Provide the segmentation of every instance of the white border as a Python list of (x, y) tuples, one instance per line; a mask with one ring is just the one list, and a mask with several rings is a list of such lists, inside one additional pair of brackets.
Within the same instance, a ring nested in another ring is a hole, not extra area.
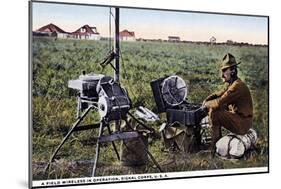
[[(107, 176), (97, 177), (74, 178), (64, 179), (46, 180), (36, 181), (32, 181), (32, 187), (46, 187), (57, 186), (78, 185), (97, 184), (108, 183), (112, 183), (110, 184), (121, 182), (140, 181), (168, 179), (183, 178), (203, 177), (209, 176), (232, 175), (242, 174), (257, 173), (267, 173), (270, 169), (267, 167), (262, 167), (258, 168), (245, 168), (227, 169), (196, 171), (181, 172), (161, 173), (134, 175)], [(91, 5), (98, 5), (98, 4), (107, 6), (112, 5), (129, 7), (132, 6), (133, 8), (138, 7), (130, 4), (129, 3), (124, 5), (121, 3), (119, 4), (115, 2), (95, 2), (84, 0), (55, 0), (55, 2), (78, 3), (85, 3)], [(229, 12), (209, 10), (198, 9), (197, 11), (219, 13), (244, 14), (239, 12)], [(171, 7), (167, 8), (164, 7), (163, 9), (192, 11), (194, 9), (187, 9), (175, 8)], [(162, 6), (155, 7), (148, 5), (150, 6), (139, 6), (139, 8), (143, 7), (146, 8), (151, 8), (162, 9)], [(246, 14), (251, 14), (250, 12)], [(264, 13), (260, 15), (265, 15)]]
[[(221, 188), (233, 189), (244, 188), (264, 189), (276, 184), (280, 185), (281, 162), (280, 137), (281, 130), (280, 123), (281, 92), (280, 83), (280, 53), (281, 29), (280, 20), (281, 14), (279, 1), (273, 0), (259, 0), (253, 1), (237, 0), (233, 1), (211, 0), (191, 0), (189, 1), (177, 0), (73, 0), (68, 0), (68, 2), (74, 2), (98, 4), (111, 4), (127, 6), (172, 9), (207, 11), (215, 12), (244, 13), (270, 16), (270, 174), (258, 174), (241, 176), (221, 177), (208, 177), (197, 179), (163, 180), (164, 181), (113, 184), (74, 187), (78, 189), (84, 188), (91, 189), (124, 189), (128, 188), (132, 189), (161, 188), (181, 189), (186, 188), (192, 189)], [(1, 67), (0, 71), (1, 93), (0, 92), (1, 106), (0, 110), (1, 116), (1, 135), (0, 140), (1, 148), (0, 167), (1, 188), (10, 188), (17, 189), (27, 188), (28, 171), (28, 105), (27, 101), (28, 97), (28, 15), (28, 0), (19, 0), (7, 1), (2, 1), (0, 6), (1, 26)]]
[(208, 176), (230, 175), (237, 174), (264, 173), (268, 172), (268, 167), (261, 167), (257, 168), (247, 168), (225, 169), (212, 170), (202, 171), (197, 171), (179, 172), (161, 173), (145, 174), (141, 174), (113, 176), (90, 177), (78, 178), (63, 179), (41, 180), (32, 182), (32, 187), (46, 187), (55, 186), (78, 185), (91, 184), (112, 183), (125, 182), (136, 181), (140, 181), (157, 180), (161, 179), (184, 178)]

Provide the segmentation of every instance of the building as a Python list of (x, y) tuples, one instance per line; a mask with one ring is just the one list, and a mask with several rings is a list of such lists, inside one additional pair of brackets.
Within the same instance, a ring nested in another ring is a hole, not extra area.
[(75, 31), (71, 33), (73, 38), (78, 39), (83, 39), (96, 40), (100, 40), (100, 35), (97, 31), (96, 27), (90, 27), (89, 25), (85, 25), (81, 27)]
[(132, 31), (124, 30), (120, 32), (119, 35), (120, 40), (127, 41), (136, 41), (135, 33)]
[(180, 37), (176, 36), (168, 36), (168, 41), (171, 42), (179, 42), (180, 41)]
[(216, 39), (213, 35), (210, 39), (210, 43), (212, 44), (216, 43)]
[(234, 43), (234, 41), (232, 40), (228, 40), (227, 39), (226, 44), (231, 45), (235, 44)]
[(50, 23), (50, 24), (44, 26), (38, 29), (34, 32), (33, 33), (34, 36), (45, 36), (59, 38), (69, 38), (71, 34), (67, 32), (66, 32), (54, 24)]

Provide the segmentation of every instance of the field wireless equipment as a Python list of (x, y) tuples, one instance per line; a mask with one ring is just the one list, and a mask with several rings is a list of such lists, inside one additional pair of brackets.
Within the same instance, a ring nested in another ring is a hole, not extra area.
[[(114, 50), (105, 59), (101, 64), (103, 67), (109, 64), (114, 68), (114, 77), (106, 76), (102, 74), (87, 74), (83, 71), (79, 78), (68, 82), (68, 87), (72, 90), (76, 91), (77, 95), (77, 111), (76, 120), (67, 134), (63, 139), (52, 155), (47, 166), (45, 167), (45, 171), (49, 170), (50, 165), (54, 160), (59, 151), (65, 142), (71, 135), (75, 131), (81, 131), (91, 129), (99, 129), (97, 139), (95, 156), (92, 173), (92, 176), (95, 176), (100, 150), (100, 143), (111, 142), (118, 159), (120, 161), (120, 157), (114, 141), (118, 140), (139, 139), (143, 144), (141, 133), (134, 129), (132, 127), (127, 119), (128, 116), (135, 120), (147, 129), (151, 129), (144, 124), (130, 113), (131, 106), (131, 102), (127, 92), (121, 85), (119, 82), (119, 8), (115, 8), (115, 33)], [(100, 117), (100, 122), (88, 125), (79, 125), (91, 110), (94, 110), (98, 112)], [(145, 151), (161, 173), (162, 170), (151, 154), (146, 147)], [(124, 132), (121, 128), (121, 121), (125, 121), (127, 127)], [(111, 131), (110, 124), (112, 122), (115, 126), (114, 132)], [(115, 65), (110, 64), (113, 60), (115, 61)], [(103, 133), (107, 128), (108, 134)], [(111, 14), (111, 7), (110, 12)]]
[(171, 76), (165, 79), (164, 79), (162, 88), (161, 92), (166, 103), (171, 106), (175, 106), (181, 104), (185, 99), (187, 95), (188, 91), (188, 87), (182, 78), (181, 78), (177, 76)]
[(155, 102), (159, 113), (166, 113), (167, 123), (160, 128), (160, 131), (162, 131), (167, 127), (171, 126), (175, 123), (179, 123), (187, 127), (192, 127), (194, 130), (194, 135), (196, 138), (197, 145), (200, 145), (202, 140), (201, 135), (202, 137), (201, 127), (202, 123), (202, 119), (206, 117), (207, 113), (201, 106), (201, 104), (187, 103), (186, 98), (188, 95), (189, 87), (182, 78), (176, 75), (165, 77), (154, 80), (150, 83), (152, 90)]

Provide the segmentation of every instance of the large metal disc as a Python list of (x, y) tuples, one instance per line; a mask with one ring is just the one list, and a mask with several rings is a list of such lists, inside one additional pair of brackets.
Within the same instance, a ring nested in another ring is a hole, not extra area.
[(167, 78), (163, 81), (162, 92), (163, 97), (166, 103), (172, 106), (175, 106), (181, 104), (185, 99), (187, 95), (188, 91), (187, 85), (186, 84), (184, 80), (178, 76), (174, 75)]
[(98, 111), (101, 118), (105, 117), (108, 113), (111, 108), (109, 104), (109, 102), (105, 96), (101, 96), (100, 98), (99, 96), (98, 105)]

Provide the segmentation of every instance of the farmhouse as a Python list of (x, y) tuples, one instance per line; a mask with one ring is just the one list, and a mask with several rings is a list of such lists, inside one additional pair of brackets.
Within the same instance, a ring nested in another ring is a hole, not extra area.
[(127, 41), (136, 41), (135, 34), (133, 31), (124, 30), (119, 33), (120, 40)]
[(66, 38), (70, 37), (70, 34), (67, 32), (66, 32), (54, 24), (50, 23), (50, 24), (44, 26), (38, 29), (34, 32), (33, 33), (34, 36), (44, 36), (60, 38)]
[(75, 31), (71, 33), (73, 37), (73, 38), (80, 39), (87, 39), (96, 40), (100, 40), (100, 35), (97, 31), (96, 27), (92, 27), (88, 25), (85, 25), (81, 27)]
[(210, 43), (212, 44), (216, 43), (216, 39), (213, 35), (210, 39)]
[(168, 41), (171, 42), (179, 42), (180, 41), (180, 37), (176, 36), (168, 36)]

